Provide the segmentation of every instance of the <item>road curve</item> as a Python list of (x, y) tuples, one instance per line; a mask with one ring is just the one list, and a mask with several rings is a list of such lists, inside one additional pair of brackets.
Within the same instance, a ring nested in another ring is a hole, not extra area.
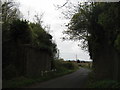
[(90, 71), (90, 70), (84, 68), (80, 68), (80, 69), (73, 73), (60, 77), (47, 81), (40, 83), (27, 87), (28, 88), (84, 88), (84, 86), (87, 80), (88, 74)]

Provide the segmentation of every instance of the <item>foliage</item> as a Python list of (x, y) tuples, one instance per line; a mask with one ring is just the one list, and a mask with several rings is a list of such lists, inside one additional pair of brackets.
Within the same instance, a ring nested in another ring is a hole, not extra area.
[(12, 1), (6, 1), (2, 3), (2, 21), (5, 23), (10, 23), (14, 20), (18, 19), (20, 16), (19, 17), (20, 13), (20, 12), (17, 5)]
[(30, 44), (32, 40), (32, 33), (29, 28), (28, 22), (27, 21), (23, 21), (22, 19), (22, 21), (18, 19), (19, 20), (14, 20), (10, 25), (10, 34), (11, 38), (15, 43), (20, 44)]
[(21, 76), (21, 77), (10, 79), (12, 80), (3, 80), (3, 88), (15, 88), (28, 85), (31, 84), (32, 84), (36, 81), (34, 79), (28, 78)]
[(92, 69), (92, 63), (83, 63), (85, 64), (80, 64), (80, 66), (85, 68)]
[[(3, 42), (2, 40), (3, 48), (2, 46), (3, 52), (3, 67), (4, 79), (8, 79), (16, 77), (21, 75), (20, 73), (24, 74), (24, 70), (23, 69), (24, 65), (22, 66), (23, 65), (18, 63), (21, 62), (24, 64), (24, 62), (24, 61), (19, 59), (18, 56), (20, 56), (24, 57), (23, 54), (22, 49), (20, 53), (20, 51), (17, 51), (21, 49), (21, 47), (26, 46), (32, 47), (40, 50), (45, 51), (50, 55), (50, 61), (53, 65), (52, 61), (53, 62), (55, 55), (57, 52), (57, 45), (52, 41), (52, 37), (42, 26), (41, 17), (40, 20), (38, 16), (36, 16), (37, 20), (37, 22), (34, 22), (32, 23), (26, 20), (21, 20), (19, 15), (20, 15), (19, 9), (16, 7), (16, 3), (11, 1), (6, 1), (2, 3), (2, 24)], [(23, 51), (25, 52), (24, 49)], [(10, 73), (11, 70), (11, 75)], [(10, 67), (12, 68), (9, 68)]]
[[(68, 30), (67, 30), (63, 32), (69, 35), (69, 39), (72, 39), (83, 40), (84, 47), (88, 46), (88, 41), (89, 42), (91, 41), (93, 42), (95, 46), (98, 44), (98, 45), (103, 44), (105, 39), (107, 39), (108, 43), (113, 44), (115, 39), (119, 32), (119, 24), (118, 26), (119, 20), (119, 6), (118, 4), (120, 3), (96, 3), (90, 2), (92, 3), (87, 3), (81, 4), (79, 5), (78, 12), (75, 13), (77, 14), (74, 14), (70, 22), (67, 26), (68, 26)], [(87, 43), (85, 43), (86, 41)], [(97, 46), (99, 47), (101, 46)], [(94, 47), (96, 48), (98, 47)], [(114, 24), (115, 23), (117, 24)]]
[(95, 79), (95, 73), (93, 71), (89, 73), (88, 78), (89, 76), (88, 81), (86, 85), (86, 88), (120, 88), (120, 82), (116, 82), (118, 81), (108, 79), (98, 80)]
[[(45, 81), (58, 77), (71, 73), (77, 70), (76, 68), (72, 69), (68, 69), (68, 68), (67, 66), (65, 70), (65, 67), (60, 69), (64, 69), (59, 71), (58, 72), (58, 68), (57, 71), (51, 71), (45, 74), (44, 75), (44, 76), (36, 78), (30, 78), (23, 76), (14, 78), (10, 80), (3, 80), (3, 88), (18, 88), (23, 87), (21, 88), (29, 86), (28, 87), (31, 85)], [(62, 65), (63, 64), (59, 63), (60, 64)]]
[(120, 34), (119, 34), (116, 39), (115, 42), (115, 46), (119, 52), (120, 50)]
[(70, 68), (70, 70), (75, 69), (79, 68), (78, 67), (78, 65), (74, 63), (60, 60), (55, 60), (55, 67), (57, 71), (59, 71), (63, 70), (63, 71), (67, 69), (69, 70)]
[(51, 38), (52, 40), (52, 36), (45, 31), (41, 26), (41, 24), (40, 26), (37, 22), (36, 24), (34, 23), (30, 23), (30, 27), (33, 33), (33, 44), (34, 46), (42, 48), (51, 46), (52, 45)]
[(15, 66), (11, 65), (9, 65), (3, 69), (3, 79), (5, 77), (7, 79), (13, 78), (13, 77), (17, 76), (18, 71), (17, 71)]
[(113, 80), (100, 80), (102, 81), (97, 81), (93, 83), (92, 83), (87, 87), (90, 88), (120, 88), (120, 83), (117, 82)]
[[(79, 5), (78, 12), (75, 13), (71, 19), (70, 23), (66, 26), (68, 26), (68, 29), (65, 31), (63, 32), (67, 34), (69, 39), (72, 40), (79, 40), (83, 41), (83, 49), (85, 46), (85, 48), (87, 47), (90, 54), (90, 58), (93, 59), (93, 65), (99, 77), (99, 73), (100, 73), (104, 75), (107, 74), (106, 75), (106, 79), (108, 75), (111, 79), (114, 77), (113, 74), (111, 74), (115, 69), (119, 68), (119, 65), (120, 63), (115, 63), (116, 61), (119, 62), (119, 55), (120, 55), (119, 51), (120, 45), (119, 47), (119, 42), (120, 36), (119, 38), (120, 32), (120, 24), (119, 26), (120, 20), (120, 2), (116, 2), (112, 3), (108, 2), (86, 2)], [(117, 73), (119, 73), (119, 71), (115, 71)], [(103, 74), (105, 72), (103, 71), (106, 71), (105, 74)], [(101, 74), (101, 78), (103, 78), (102, 76)], [(109, 61), (109, 65), (108, 63)], [(113, 64), (114, 63), (116, 64)], [(114, 67), (114, 70), (113, 69)]]
[(3, 39), (2, 37), (3, 41), (2, 39), (4, 45), (4, 42), (9, 41), (10, 35), (10, 30), (9, 32), (10, 28), (10, 24), (14, 21), (12, 20), (16, 20), (20, 18), (19, 14), (20, 16), (20, 12), (18, 8), (17, 9), (17, 5), (15, 5), (15, 3), (11, 1), (7, 1), (9, 2), (3, 2), (2, 5), (2, 16), (1, 14), (2, 20), (2, 33)]

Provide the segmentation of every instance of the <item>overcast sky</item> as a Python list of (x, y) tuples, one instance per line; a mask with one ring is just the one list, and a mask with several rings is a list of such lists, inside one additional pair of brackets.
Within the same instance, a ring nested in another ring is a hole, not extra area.
[[(43, 18), (43, 24), (45, 25), (49, 25), (50, 27), (50, 33), (53, 37), (53, 40), (56, 42), (57, 46), (57, 47), (60, 51), (60, 57), (66, 60), (70, 60), (68, 59), (75, 60), (76, 58), (76, 54), (77, 56), (77, 58), (81, 60), (81, 59), (84, 60), (90, 60), (89, 55), (89, 53), (82, 50), (81, 49), (78, 45), (79, 42), (68, 41), (64, 41), (60, 38), (63, 37), (63, 33), (62, 32), (67, 28), (64, 25), (69, 22), (69, 19), (67, 19), (63, 18), (63, 13), (62, 15), (61, 10), (62, 10), (64, 9), (59, 10), (58, 11), (56, 7), (54, 6), (58, 5), (62, 5), (67, 1), (65, 0), (17, 0), (20, 4), (20, 10), (22, 13), (25, 19), (27, 19), (31, 21), (33, 21), (34, 15), (38, 13), (39, 14), (44, 13)], [(70, 0), (75, 4), (77, 4), (78, 1), (76, 0)]]

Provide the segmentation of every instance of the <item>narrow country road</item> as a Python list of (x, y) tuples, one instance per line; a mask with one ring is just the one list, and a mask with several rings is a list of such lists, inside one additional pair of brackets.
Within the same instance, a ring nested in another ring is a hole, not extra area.
[(88, 73), (91, 71), (89, 70), (84, 68), (80, 68), (79, 70), (73, 73), (60, 77), (47, 81), (34, 85), (33, 85), (29, 87), (26, 88), (84, 88), (84, 86), (87, 81)]

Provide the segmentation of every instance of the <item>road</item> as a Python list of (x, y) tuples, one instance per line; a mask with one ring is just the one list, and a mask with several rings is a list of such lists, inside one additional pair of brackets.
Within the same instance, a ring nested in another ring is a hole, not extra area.
[(85, 83), (86, 84), (88, 77), (88, 72), (89, 74), (90, 70), (84, 68), (80, 68), (80, 69), (73, 73), (60, 77), (47, 81), (33, 85), (29, 87), (26, 88), (84, 88)]

